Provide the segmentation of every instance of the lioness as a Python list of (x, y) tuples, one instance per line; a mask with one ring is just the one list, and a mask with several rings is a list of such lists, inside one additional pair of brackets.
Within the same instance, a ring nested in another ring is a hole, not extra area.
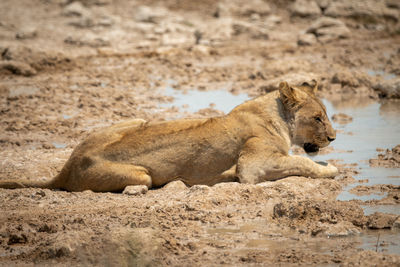
[(203, 119), (185, 119), (173, 121), (152, 123), (139, 120), (117, 124), (94, 133), (77, 146), (61, 171), (55, 178), (47, 182), (37, 182), (17, 180), (1, 181), (0, 187), (7, 188), (35, 187), (64, 189), (70, 191), (90, 190), (99, 192), (110, 191), (121, 191), (128, 185), (145, 185), (149, 188), (161, 186), (174, 180), (181, 180), (188, 185), (201, 184), (209, 185), (226, 181), (239, 181), (243, 183), (258, 183), (264, 181), (274, 180), (294, 175), (313, 177), (334, 177), (338, 172), (337, 168), (329, 164), (316, 163), (305, 157), (287, 155), (291, 144), (302, 146), (307, 153), (316, 152), (322, 147), (326, 146), (337, 137), (328, 118), (323, 104), (315, 95), (318, 85), (314, 80), (312, 85), (305, 83), (300, 86), (291, 86), (286, 82), (281, 83), (278, 90), (248, 101), (238, 106), (225, 116)]

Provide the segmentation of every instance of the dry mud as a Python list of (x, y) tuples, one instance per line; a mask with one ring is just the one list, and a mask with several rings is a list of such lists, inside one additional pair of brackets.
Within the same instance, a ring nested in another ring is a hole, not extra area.
[[(204, 117), (224, 114), (210, 98), (210, 105), (195, 112), (184, 106), (174, 106), (169, 89), (185, 93), (191, 90), (209, 91), (222, 90), (238, 95), (245, 93), (251, 97), (273, 90), (283, 80), (295, 83), (314, 78), (321, 82), (320, 95), (340, 105), (351, 105), (399, 98), (400, 52), (399, 4), (395, 1), (220, 1), (84, 0), (80, 1), (56, 0), (12, 1), (0, 1), (0, 144), (0, 179), (24, 178), (29, 179), (48, 179), (57, 174), (75, 146), (93, 130), (127, 119), (168, 120), (180, 117)], [(365, 215), (363, 206), (399, 205), (399, 187), (395, 185), (359, 185), (351, 190), (358, 195), (374, 193), (385, 195), (382, 199), (366, 201), (355, 200), (339, 201), (337, 197), (346, 185), (355, 182), (356, 166), (332, 159), (341, 171), (335, 180), (291, 177), (278, 181), (252, 185), (233, 183), (187, 187), (178, 181), (140, 195), (84, 192), (76, 193), (42, 189), (0, 190), (0, 266), (65, 265), (150, 266), (154, 265), (197, 266), (291, 265), (400, 266), (398, 237), (400, 225), (399, 215), (378, 212)], [(379, 166), (398, 167), (398, 147), (377, 158)], [(352, 117), (339, 113), (334, 119), (343, 124), (351, 122)], [(329, 157), (332, 149), (328, 148), (322, 153)]]

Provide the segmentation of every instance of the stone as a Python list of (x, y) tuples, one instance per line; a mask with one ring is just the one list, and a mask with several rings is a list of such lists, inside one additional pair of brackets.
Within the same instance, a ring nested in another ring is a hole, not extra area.
[(161, 42), (163, 46), (173, 46), (185, 44), (193, 44), (195, 43), (195, 39), (194, 36), (178, 32), (170, 32), (162, 35)]
[(350, 35), (350, 31), (345, 24), (341, 21), (337, 19), (326, 17), (321, 17), (316, 21), (307, 29), (307, 33), (311, 33), (315, 34), (320, 42), (325, 43), (338, 39), (344, 38), (348, 38)]
[(376, 212), (373, 214), (368, 216), (367, 227), (370, 229), (386, 229), (391, 228), (397, 219), (398, 216), (393, 214), (389, 214), (377, 212)]
[(133, 186), (129, 186), (125, 187), (125, 188), (122, 193), (128, 195), (138, 196), (139, 195), (146, 194), (148, 191), (148, 187), (145, 185), (137, 185)]
[(98, 36), (94, 34), (87, 34), (83, 36), (69, 36), (63, 40), (65, 43), (77, 46), (87, 46), (96, 48), (98, 47), (109, 46), (110, 42), (106, 39), (102, 37)]
[(14, 74), (18, 75), (27, 76), (32, 76), (36, 74), (37, 73), (35, 69), (33, 68), (28, 64), (22, 62), (10, 60), (6, 61), (0, 61), (0, 70), (5, 70), (9, 71)]
[(386, 0), (386, 6), (389, 8), (400, 9), (400, 1), (396, 0)]
[(261, 17), (267, 15), (271, 13), (271, 9), (269, 5), (266, 1), (260, 0), (249, 0), (245, 1), (239, 0), (231, 0), (227, 1), (219, 1), (217, 5), (217, 9), (214, 13), (214, 17), (220, 18), (221, 17), (243, 16), (250, 17), (254, 14), (256, 14)]
[(209, 190), (211, 190), (209, 186), (205, 185), (192, 185), (194, 186), (190, 187), (190, 191), (188, 192), (193, 193), (198, 192), (202, 193), (206, 193), (211, 191)]
[(324, 12), (325, 16), (340, 17), (349, 17), (363, 21), (366, 23), (375, 23), (382, 19), (395, 21), (399, 21), (399, 13), (397, 9), (388, 8), (385, 1), (368, 0), (358, 1), (340, 0), (336, 0), (338, 1), (333, 1), (329, 4)]
[(34, 28), (25, 28), (27, 29), (22, 29), (16, 33), (16, 34), (15, 38), (21, 40), (29, 39), (33, 39), (33, 38), (37, 37), (37, 30)]
[(351, 87), (358, 87), (360, 84), (358, 80), (354, 74), (351, 71), (343, 69), (344, 70), (340, 70), (335, 73), (332, 78), (331, 81), (333, 84), (341, 84), (341, 86), (345, 86), (347, 85)]
[(247, 1), (242, 1), (242, 5), (238, 10), (240, 13), (240, 15), (247, 16), (252, 16), (250, 15), (256, 14), (260, 16), (264, 16), (270, 14), (271, 10), (270, 6), (265, 1), (259, 0), (249, 0)]
[(322, 10), (325, 10), (329, 5), (331, 1), (332, 0), (317, 0), (315, 1)]
[(373, 159), (370, 159), (369, 162), (370, 166), (375, 167), (400, 168), (400, 145), (396, 145), (393, 149), (387, 149), (384, 154), (380, 153), (379, 153), (377, 158)]
[(200, 54), (209, 55), (211, 51), (211, 47), (210, 46), (202, 45), (195, 45), (192, 49), (193, 52)]
[(378, 92), (380, 98), (391, 98), (396, 99), (400, 98), (400, 77), (395, 77), (397, 78), (382, 81), (373, 86), (373, 89)]
[(11, 234), (9, 237), (8, 243), (6, 244), (10, 245), (17, 244), (22, 244), (27, 243), (28, 239), (26, 235), (24, 234), (19, 235), (17, 234)]
[(322, 14), (321, 10), (319, 6), (315, 1), (311, 0), (296, 0), (290, 8), (292, 16), (309, 17), (316, 17)]
[(339, 222), (335, 224), (329, 224), (324, 232), (325, 235), (329, 237), (343, 237), (360, 233), (360, 230), (350, 222)]
[(304, 34), (300, 34), (298, 37), (298, 45), (303, 46), (309, 46), (313, 45), (317, 43), (317, 39), (315, 35), (310, 33), (306, 33)]
[(167, 184), (162, 188), (167, 190), (175, 192), (180, 191), (186, 190), (188, 188), (182, 181), (178, 180), (177, 181), (173, 181)]
[(158, 7), (142, 6), (138, 6), (136, 10), (134, 16), (134, 20), (139, 22), (154, 23), (159, 23), (166, 17), (168, 13), (166, 9), (164, 8)]
[(323, 28), (326, 28), (336, 26), (345, 26), (345, 25), (341, 20), (333, 18), (327, 17), (322, 17), (318, 19), (313, 23), (311, 25), (307, 30), (307, 33), (316, 33), (316, 30)]
[(396, 229), (400, 229), (400, 217), (398, 217), (393, 224), (392, 228)]
[(348, 38), (350, 35), (350, 30), (345, 26), (336, 26), (332, 27), (324, 28), (319, 29), (315, 32), (318, 37), (318, 41), (325, 43), (338, 39)]
[(262, 27), (258, 27), (257, 25), (243, 21), (236, 21), (232, 24), (232, 28), (235, 35), (246, 34), (250, 35), (251, 38), (256, 39), (262, 39), (266, 40), (269, 39), (268, 31), (264, 28)]
[(81, 2), (76, 1), (74, 2), (73, 2), (64, 7), (62, 14), (65, 16), (81, 16), (86, 17), (90, 15), (90, 10), (85, 7)]

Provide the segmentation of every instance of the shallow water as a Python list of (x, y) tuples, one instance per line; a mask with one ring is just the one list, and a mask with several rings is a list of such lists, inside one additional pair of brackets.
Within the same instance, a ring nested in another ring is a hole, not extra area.
[(398, 230), (369, 230), (355, 237), (360, 244), (358, 247), (365, 250), (369, 250), (388, 253), (389, 254), (400, 254), (400, 241), (399, 237), (400, 233)]
[(240, 104), (249, 99), (248, 95), (243, 93), (239, 94), (233, 94), (225, 90), (216, 90), (206, 91), (190, 90), (188, 91), (176, 90), (169, 86), (164, 91), (165, 95), (174, 97), (174, 101), (171, 103), (163, 104), (164, 107), (176, 106), (184, 110), (191, 112), (196, 112), (202, 109), (212, 107), (215, 109), (223, 111), (226, 114), (236, 106)]
[(55, 148), (60, 149), (61, 148), (62, 149), (67, 147), (67, 144), (63, 143), (53, 142), (51, 143), (53, 144)]
[[(399, 176), (400, 172), (399, 168), (374, 168), (369, 166), (368, 160), (372, 158), (376, 158), (378, 154), (376, 148), (390, 149), (400, 143), (400, 111), (398, 106), (391, 103), (379, 103), (375, 102), (361, 101), (361, 105), (353, 104), (352, 106), (350, 100), (348, 105), (338, 104), (336, 105), (326, 100), (324, 100), (329, 118), (336, 113), (345, 113), (353, 118), (352, 122), (345, 125), (332, 122), (334, 128), (340, 130), (335, 141), (330, 145), (337, 151), (342, 151), (312, 157), (313, 160), (323, 160), (334, 159), (339, 160), (343, 163), (356, 163), (359, 174), (354, 176), (355, 179), (360, 180), (369, 179), (364, 185), (389, 184), (400, 185), (400, 178), (394, 178)], [(383, 198), (383, 195), (378, 195), (372, 194), (364, 196), (357, 196), (347, 191), (359, 184), (357, 182), (346, 187), (337, 199), (344, 201), (354, 199), (358, 199), (363, 201)], [(354, 103), (360, 103), (359, 100)]]
[(383, 78), (385, 80), (390, 80), (396, 78), (396, 75), (391, 73), (386, 72), (383, 70), (375, 70), (369, 69), (366, 71), (368, 75), (373, 76), (379, 76)]
[(376, 212), (390, 213), (393, 214), (400, 215), (400, 209), (399, 205), (379, 205), (373, 206), (367, 205), (363, 205), (362, 207), (364, 210), (364, 214), (366, 215), (370, 215)]
[[(400, 254), (400, 241), (398, 237), (400, 233), (400, 230), (367, 230), (360, 234), (356, 234), (343, 237), (313, 238), (300, 242), (303, 249), (309, 251), (326, 254), (331, 254), (342, 245), (346, 244), (355, 243), (358, 248), (365, 250), (369, 250), (394, 254)], [(269, 251), (278, 251), (294, 249), (299, 246), (299, 240), (286, 237), (291, 234), (289, 232), (284, 235), (278, 233), (272, 234), (268, 231), (268, 224), (263, 221), (250, 222), (237, 228), (210, 228), (206, 230), (210, 236), (206, 240), (218, 240), (220, 236), (224, 236), (223, 240), (230, 239), (234, 239), (238, 240), (246, 238), (247, 242), (245, 246), (245, 250), (252, 249), (266, 249)], [(264, 234), (263, 230), (267, 230)]]

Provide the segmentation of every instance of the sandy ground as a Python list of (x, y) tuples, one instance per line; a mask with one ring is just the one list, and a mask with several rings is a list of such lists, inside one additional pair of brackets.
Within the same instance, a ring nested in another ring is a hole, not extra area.
[[(0, 179), (24, 178), (29, 179), (48, 179), (56, 175), (76, 145), (95, 129), (128, 119), (169, 120), (178, 117), (205, 117), (222, 114), (212, 106), (195, 113), (185, 112), (179, 107), (166, 108), (161, 105), (174, 100), (163, 92), (166, 87), (184, 91), (194, 89), (205, 90), (224, 89), (234, 94), (241, 93), (256, 96), (275, 89), (281, 80), (295, 83), (314, 78), (321, 82), (320, 96), (339, 102), (400, 98), (399, 74), (400, 58), (400, 5), (395, 1), (244, 1), (165, 1), (85, 0), (73, 2), (66, 0), (2, 0), (0, 4), (0, 144)], [(183, 183), (175, 182), (138, 196), (122, 194), (85, 192), (77, 193), (40, 189), (0, 190), (0, 265), (7, 266), (43, 265), (172, 266), (259, 265), (399, 266), (400, 254), (389, 255), (384, 243), (377, 240), (376, 250), (362, 250), (357, 236), (370, 230), (387, 229), (395, 236), (399, 233), (400, 221), (397, 215), (382, 213), (364, 215), (361, 205), (399, 204), (399, 187), (394, 185), (366, 186), (361, 184), (353, 189), (354, 194), (387, 193), (383, 200), (367, 202), (335, 200), (343, 187), (354, 181), (355, 168), (337, 162), (341, 174), (334, 180), (291, 177), (278, 181), (252, 185), (232, 183), (187, 188)], [(399, 167), (399, 151), (397, 147), (372, 160), (370, 165)], [(352, 118), (338, 114), (335, 120), (346, 122)]]

